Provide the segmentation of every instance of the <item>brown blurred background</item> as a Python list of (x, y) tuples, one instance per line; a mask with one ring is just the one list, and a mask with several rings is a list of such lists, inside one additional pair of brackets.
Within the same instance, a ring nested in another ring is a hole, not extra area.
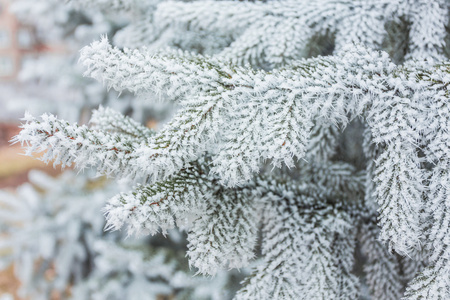
[[(29, 58), (47, 52), (63, 51), (61, 45), (56, 46), (52, 45), (44, 45), (36, 42), (34, 28), (20, 24), (16, 18), (10, 11), (10, 0), (0, 0), (0, 189), (5, 189), (12, 190), (19, 185), (27, 181), (27, 174), (32, 169), (41, 169), (48, 173), (56, 175), (59, 171), (47, 165), (36, 159), (22, 155), (23, 151), (19, 144), (11, 145), (10, 141), (20, 130), (20, 115), (11, 113), (9, 107), (13, 102), (13, 98), (24, 93), (24, 88), (17, 80), (20, 69), (24, 61)], [(0, 273), (0, 300), (7, 299), (7, 294), (16, 296), (15, 294), (18, 284), (14, 276), (12, 268), (7, 269), (9, 270)]]

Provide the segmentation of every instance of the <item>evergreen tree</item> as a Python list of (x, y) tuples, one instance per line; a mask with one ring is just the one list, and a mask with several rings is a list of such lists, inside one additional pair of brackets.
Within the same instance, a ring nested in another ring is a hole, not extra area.
[(2, 268), (14, 265), (15, 274), (21, 283), (18, 293), (21, 297), (39, 300), (58, 299), (101, 300), (123, 300), (158, 299), (163, 296), (178, 299), (211, 299), (218, 300), (231, 298), (226, 294), (233, 289), (226, 287), (236, 275), (222, 272), (213, 280), (194, 276), (184, 258), (186, 243), (179, 231), (171, 231), (166, 240), (158, 236), (139, 239), (126, 238), (125, 234), (119, 231), (111, 232), (104, 232), (105, 221), (101, 211), (107, 199), (121, 190), (120, 185), (107, 181), (103, 177), (94, 179), (91, 175), (78, 176), (72, 171), (64, 172), (59, 178), (53, 178), (39, 171), (30, 171), (30, 182), (19, 187), (16, 193), (0, 192), (0, 208), (2, 238), (0, 263)]
[[(75, 174), (72, 170), (65, 172), (56, 179), (36, 171), (31, 171), (29, 178), (30, 183), (20, 186), (16, 192), (0, 191), (0, 230), (2, 237), (0, 244), (0, 268), (14, 266), (14, 273), (21, 285), (18, 294), (25, 299), (72, 299), (87, 300), (158, 299), (162, 298), (216, 300), (231, 299), (238, 283), (246, 272), (219, 272), (213, 280), (197, 276), (190, 270), (185, 257), (187, 242), (183, 233), (171, 230), (166, 237), (161, 236), (139, 239), (128, 238), (120, 232), (104, 233), (105, 220), (101, 209), (109, 197), (124, 190), (125, 183), (118, 184), (107, 181), (102, 177), (94, 180), (92, 172)], [(101, 84), (82, 76), (82, 67), (77, 65), (79, 47), (107, 32), (112, 36), (126, 19), (117, 19), (101, 11), (101, 7), (86, 10), (68, 5), (62, 1), (46, 0), (38, 1), (18, 0), (13, 3), (13, 10), (21, 21), (34, 27), (37, 31), (38, 43), (51, 43), (64, 46), (64, 51), (54, 55), (42, 55), (28, 59), (22, 69), (20, 78), (27, 88), (32, 85), (39, 94), (28, 95), (21, 104), (34, 112), (48, 109), (72, 121), (85, 119), (88, 111), (100, 104), (111, 106), (144, 122), (150, 117), (161, 121), (167, 113), (169, 108), (144, 103), (138, 99), (132, 99), (131, 93), (123, 93), (119, 99), (115, 93), (105, 91)], [(47, 101), (53, 97), (62, 98), (60, 102)], [(23, 100), (15, 98), (16, 103)]]
[[(117, 34), (113, 46), (106, 37), (82, 49), (80, 61), (90, 76), (119, 92), (129, 91), (149, 99), (160, 98), (177, 106), (173, 118), (158, 131), (153, 131), (110, 109), (101, 108), (95, 112), (91, 127), (69, 123), (48, 113), (39, 119), (26, 114), (22, 132), (14, 139), (27, 147), (27, 153), (46, 151), (42, 159), (64, 166), (96, 167), (99, 172), (113, 176), (131, 178), (136, 184), (133, 190), (113, 197), (105, 207), (108, 228), (115, 229), (126, 227), (133, 234), (153, 234), (180, 226), (188, 231), (188, 255), (190, 264), (200, 273), (213, 275), (220, 269), (246, 267), (255, 255), (259, 229), (262, 259), (237, 295), (235, 299), (353, 299), (365, 296), (366, 289), (373, 299), (450, 299), (450, 106), (448, 91), (450, 79), (446, 45), (449, 2), (444, 0), (346, 1), (335, 0), (250, 2), (228, 1), (163, 2), (123, 0), (72, 0), (73, 4), (127, 12), (134, 16), (132, 23)], [(361, 263), (364, 275), (359, 283), (357, 269)]]

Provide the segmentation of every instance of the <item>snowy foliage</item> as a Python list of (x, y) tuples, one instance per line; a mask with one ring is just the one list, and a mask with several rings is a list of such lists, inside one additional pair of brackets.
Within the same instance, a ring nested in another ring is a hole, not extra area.
[[(124, 93), (119, 102), (117, 99), (117, 95), (104, 90), (101, 84), (82, 76), (83, 68), (77, 64), (79, 56), (78, 49), (105, 33), (112, 34), (124, 24), (124, 18), (113, 18), (108, 15), (103, 14), (99, 7), (88, 10), (80, 10), (64, 1), (44, 0), (37, 2), (33, 0), (16, 0), (11, 4), (11, 9), (21, 22), (31, 27), (36, 34), (35, 46), (41, 50), (39, 54), (27, 55), (22, 64), (18, 79), (27, 88), (22, 90), (24, 100), (14, 104), (23, 116), (23, 110), (42, 113), (44, 111), (56, 113), (72, 122), (81, 120), (88, 121), (91, 110), (101, 104), (113, 105), (117, 109), (123, 112), (132, 107), (138, 107), (140, 103), (129, 103), (130, 94)], [(43, 104), (46, 110), (42, 109)]]
[(152, 247), (147, 244), (127, 242), (128, 243), (114, 243), (109, 241), (101, 240), (94, 243), (94, 248), (97, 254), (94, 260), (95, 268), (89, 278), (74, 288), (74, 299), (111, 300), (117, 300), (128, 299), (132, 300), (151, 299), (160, 299), (165, 296), (173, 297), (173, 299), (180, 299), (219, 300), (230, 299), (230, 283), (231, 275), (221, 271), (215, 278), (211, 279), (197, 276), (193, 276), (185, 262), (184, 251), (171, 245), (163, 247)]
[[(27, 296), (36, 299), (49, 299), (51, 295), (57, 293), (67, 298), (68, 285), (80, 283), (91, 270), (93, 257), (95, 257), (94, 242), (100, 239), (120, 239), (120, 233), (105, 234), (103, 230), (104, 222), (101, 212), (101, 208), (109, 195), (116, 193), (118, 189), (111, 185), (104, 189), (101, 182), (89, 181), (85, 178), (75, 176), (74, 172), (65, 172), (60, 179), (55, 179), (41, 172), (33, 171), (30, 175), (31, 184), (25, 184), (18, 189), (16, 194), (1, 192), (2, 234), (7, 237), (2, 238), (2, 250), (10, 255), (0, 257), (3, 264), (14, 263), (16, 275), (22, 284), (21, 297)], [(96, 184), (103, 188), (94, 188)]]
[[(262, 260), (237, 294), (236, 299), (356, 299), (362, 292), (360, 286), (367, 286), (373, 299), (450, 299), (450, 103), (449, 98), (450, 64), (445, 57), (449, 2), (444, 0), (348, 1), (294, 1), (240, 2), (236, 1), (146, 2), (147, 6), (128, 1), (109, 1), (113, 7), (123, 5), (137, 17), (123, 31), (129, 39), (113, 40), (123, 49), (113, 45), (105, 37), (82, 49), (80, 61), (87, 74), (120, 93), (127, 91), (152, 99), (154, 94), (177, 104), (178, 108), (171, 120), (158, 131), (149, 130), (114, 111), (101, 108), (94, 115), (92, 128), (70, 124), (50, 114), (37, 118), (26, 115), (22, 131), (14, 140), (27, 146), (28, 152), (45, 151), (44, 160), (64, 165), (95, 166), (103, 174), (134, 178), (136, 185), (133, 191), (114, 196), (105, 207), (108, 228), (117, 229), (127, 226), (130, 233), (143, 234), (165, 232), (177, 225), (188, 230), (188, 255), (190, 263), (201, 273), (214, 275), (220, 269), (245, 267), (253, 257), (260, 227)], [(359, 146), (360, 154), (350, 158), (348, 139)], [(354, 266), (362, 263), (364, 274), (360, 283)], [(92, 6), (101, 6), (107, 1), (90, 1)], [(209, 44), (217, 41), (216, 49)]]
[(119, 191), (118, 185), (107, 181), (103, 178), (91, 179), (87, 176), (80, 176), (71, 171), (64, 172), (60, 178), (53, 178), (36, 170), (30, 173), (31, 183), (20, 186), (16, 193), (0, 192), (2, 240), (0, 248), (3, 254), (0, 258), (2, 268), (14, 264), (15, 274), (21, 283), (20, 295), (32, 299), (47, 299), (58, 296), (62, 299), (104, 300), (117, 299), (156, 299), (163, 295), (171, 295), (178, 299), (192, 298), (199, 299), (229, 299), (225, 287), (230, 283), (231, 275), (221, 271), (214, 280), (193, 276), (184, 257), (184, 241), (180, 233), (174, 232), (169, 233), (169, 240), (162, 244), (160, 238), (134, 240), (117, 231), (111, 232), (104, 232), (105, 221), (101, 211), (107, 199)]

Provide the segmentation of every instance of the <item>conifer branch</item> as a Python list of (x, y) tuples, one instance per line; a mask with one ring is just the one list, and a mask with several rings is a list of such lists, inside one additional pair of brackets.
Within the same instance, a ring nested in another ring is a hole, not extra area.
[[(247, 181), (258, 168), (260, 159), (270, 158), (275, 166), (280, 166), (282, 162), (288, 166), (293, 166), (293, 157), (303, 158), (313, 121), (319, 117), (332, 123), (344, 125), (357, 116), (365, 117), (374, 142), (385, 145), (385, 151), (377, 162), (375, 177), (384, 183), (376, 188), (378, 201), (381, 206), (382, 237), (391, 242), (397, 251), (405, 254), (419, 245), (419, 213), (423, 180), (416, 151), (422, 128), (416, 128), (417, 118), (422, 112), (418, 100), (437, 90), (446, 91), (449, 80), (447, 64), (417, 68), (395, 67), (384, 54), (372, 52), (363, 47), (355, 47), (332, 57), (322, 57), (300, 61), (289, 68), (267, 72), (228, 67), (216, 60), (197, 56), (152, 56), (144, 51), (123, 52), (110, 46), (105, 39), (85, 49), (81, 59), (89, 68), (88, 73), (97, 78), (102, 78), (118, 90), (128, 88), (134, 92), (153, 88), (165, 90), (173, 97), (185, 96), (183, 103), (187, 106), (194, 104), (196, 110), (186, 109), (160, 135), (177, 137), (163, 140), (165, 147), (169, 147), (167, 154), (174, 159), (164, 170), (157, 168), (152, 177), (159, 178), (172, 174), (194, 159), (195, 155), (206, 150), (203, 137), (207, 131), (207, 139), (215, 140), (220, 129), (216, 124), (229, 124), (218, 141), (221, 146), (218, 156), (214, 157), (212, 171), (220, 176), (223, 182), (231, 186)], [(115, 60), (134, 62), (121, 71), (117, 71)], [(145, 157), (154, 157), (153, 150), (144, 150), (139, 153)], [(243, 105), (243, 113), (235, 113), (232, 104)], [(248, 143), (255, 140), (264, 131), (261, 143)], [(198, 101), (191, 100), (186, 95), (196, 94)], [(213, 128), (202, 132), (205, 124), (209, 124)], [(391, 224), (392, 214), (396, 216), (397, 224)], [(391, 176), (387, 182), (382, 179), (385, 173)], [(121, 80), (129, 73), (131, 81)], [(208, 123), (203, 123), (203, 116), (208, 116)], [(197, 115), (193, 120), (190, 116), (194, 110)], [(253, 124), (249, 129), (242, 124)], [(174, 158), (174, 153), (181, 154)]]
[(111, 135), (105, 132), (89, 130), (85, 125), (80, 126), (76, 124), (72, 125), (65, 121), (57, 119), (54, 115), (43, 114), (40, 121), (27, 113), (24, 118), (25, 122), (22, 126), (22, 131), (12, 140), (26, 146), (26, 155), (31, 155), (35, 152), (45, 152), (40, 159), (47, 163), (52, 161), (54, 166), (61, 164), (62, 167), (70, 166), (74, 163), (78, 168), (82, 169), (87, 167), (94, 166), (101, 172), (110, 175), (138, 176), (138, 166), (132, 162), (137, 159), (134, 153), (140, 147), (144, 144), (138, 140), (131, 140), (119, 135)]
[(230, 189), (218, 188), (211, 197), (207, 199), (207, 206), (204, 214), (199, 214), (193, 223), (188, 234), (188, 250), (187, 254), (190, 264), (198, 269), (198, 273), (210, 275), (215, 275), (218, 270), (223, 269), (240, 268), (248, 266), (249, 262), (254, 258), (254, 249), (256, 244), (257, 232), (257, 213), (253, 198), (248, 196), (249, 192), (246, 188), (238, 188)]
[(110, 200), (104, 209), (107, 222), (106, 229), (118, 230), (127, 225), (129, 234), (154, 234), (161, 230), (165, 233), (169, 229), (174, 228), (177, 223), (180, 226), (189, 226), (196, 217), (206, 211), (207, 198), (212, 197), (210, 190), (212, 184), (211, 180), (208, 176), (208, 171), (206, 163), (194, 162), (165, 181), (157, 182), (150, 185), (139, 185), (131, 192), (118, 195)]
[(147, 140), (154, 136), (156, 132), (150, 128), (146, 127), (130, 118), (124, 116), (120, 113), (110, 108), (105, 108), (100, 105), (100, 108), (93, 111), (90, 123), (92, 130), (101, 130), (106, 131), (110, 133), (119, 134), (125, 137), (133, 139)]
[(409, 49), (406, 59), (410, 60), (413, 59), (417, 60), (426, 59), (432, 60), (436, 62), (442, 61), (446, 59), (444, 55), (445, 39), (447, 33), (445, 28), (448, 23), (448, 2), (444, 0), (431, 1), (421, 0), (408, 0), (406, 1), (402, 1), (404, 6), (406, 6), (407, 18), (411, 23)]
[(203, 91), (220, 90), (226, 83), (222, 78), (230, 78), (228, 67), (214, 60), (209, 61), (203, 57), (173, 52), (169, 54), (155, 54), (143, 49), (142, 51), (125, 49), (122, 51), (110, 45), (106, 37), (80, 50), (80, 61), (87, 69), (84, 76), (90, 76), (106, 84), (108, 88), (113, 88), (118, 91), (129, 90), (135, 93), (145, 93), (151, 91), (158, 93), (163, 91), (173, 98), (181, 98), (185, 96), (198, 94)]
[[(270, 192), (263, 197), (265, 204), (263, 218), (264, 222), (263, 235), (263, 250), (264, 260), (255, 270), (252, 276), (248, 278), (243, 288), (239, 292), (236, 299), (310, 299), (315, 297), (331, 299), (338, 298), (351, 299), (358, 295), (356, 279), (349, 271), (352, 267), (353, 262), (343, 262), (351, 256), (347, 251), (353, 252), (352, 243), (347, 243), (336, 236), (337, 232), (345, 232), (345, 228), (350, 229), (348, 215), (321, 204), (321, 200), (307, 195), (288, 193), (282, 185), (269, 186)], [(343, 256), (337, 257), (329, 252), (332, 246), (337, 243), (342, 246)], [(351, 235), (344, 234), (341, 238), (352, 240)]]

